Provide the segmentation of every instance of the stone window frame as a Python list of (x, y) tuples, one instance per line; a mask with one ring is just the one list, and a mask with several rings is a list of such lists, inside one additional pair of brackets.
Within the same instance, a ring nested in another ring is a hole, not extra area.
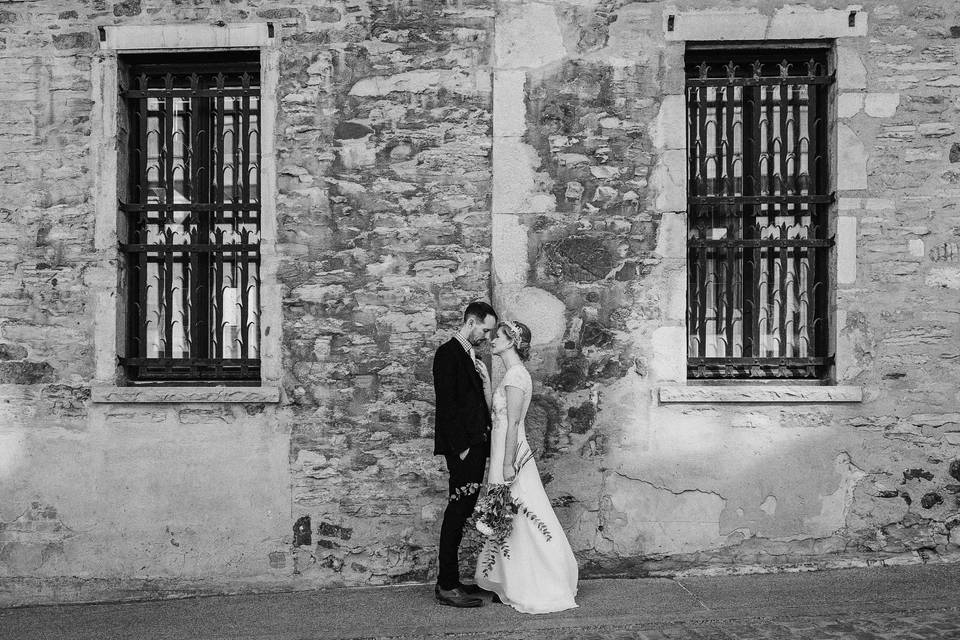
[[(653, 144), (661, 154), (654, 170), (652, 183), (659, 186), (655, 207), (662, 216), (660, 243), (670, 275), (671, 299), (666, 302), (665, 324), (654, 332), (651, 371), (659, 380), (656, 397), (661, 404), (716, 403), (843, 403), (863, 401), (863, 389), (856, 385), (809, 383), (759, 383), (752, 380), (696, 383), (687, 379), (686, 274), (686, 143), (685, 52), (687, 43), (714, 43), (719, 46), (750, 42), (773, 46), (780, 42), (829, 41), (833, 46), (836, 63), (838, 101), (845, 91), (865, 91), (861, 60), (850, 52), (848, 39), (867, 37), (867, 14), (858, 4), (842, 9), (812, 9), (806, 6), (784, 7), (769, 15), (754, 9), (712, 9), (679, 11), (671, 7), (664, 8), (662, 25), (668, 61), (660, 113), (653, 127)], [(835, 116), (831, 134), (835, 151), (832, 174), (839, 202), (832, 218), (835, 222), (834, 287), (856, 282), (856, 218), (843, 215), (843, 192), (867, 189), (865, 163), (836, 162), (840, 154), (839, 142), (861, 144)], [(833, 344), (844, 312), (835, 295), (833, 303)], [(842, 355), (835, 349), (838, 361)]]
[[(280, 401), (282, 319), (280, 289), (277, 281), (276, 224), (276, 152), (274, 131), (278, 104), (276, 99), (279, 80), (279, 42), (272, 23), (247, 23), (236, 25), (139, 25), (98, 27), (100, 50), (91, 63), (93, 111), (91, 134), (92, 144), (92, 173), (95, 177), (95, 241), (96, 263), (89, 273), (89, 282), (94, 292), (92, 310), (93, 317), (111, 320), (94, 323), (95, 372), (92, 387), (92, 402), (99, 403), (275, 402)], [(118, 126), (120, 120), (119, 89), (119, 57), (127, 53), (159, 53), (221, 51), (232, 50), (259, 50), (261, 79), (261, 282), (261, 380), (259, 386), (173, 386), (169, 384), (126, 386), (117, 358), (122, 349), (125, 324), (120, 267), (122, 258), (118, 249), (120, 157)]]

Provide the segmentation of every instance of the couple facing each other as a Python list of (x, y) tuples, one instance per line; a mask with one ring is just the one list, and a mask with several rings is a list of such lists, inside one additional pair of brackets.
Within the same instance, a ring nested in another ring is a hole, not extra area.
[[(438, 603), (458, 607), (475, 607), (485, 604), (480, 595), (492, 594), (492, 601), (505, 603), (524, 613), (545, 613), (574, 608), (579, 566), (547, 497), (525, 435), (524, 421), (532, 395), (532, 380), (523, 363), (529, 358), (531, 334), (527, 325), (512, 321), (498, 322), (497, 314), (488, 303), (477, 301), (466, 306), (461, 327), (450, 340), (439, 347), (432, 362), (436, 402), (435, 455), (444, 455), (449, 473), (449, 499), (444, 513), (439, 542), (439, 571), (435, 593)], [(513, 529), (506, 541), (509, 556), (487, 539), (479, 557), (493, 559), (493, 565), (482, 571), (479, 562), (475, 574), (475, 584), (460, 582), (458, 552), (465, 524), (477, 502), (480, 490), (469, 490), (482, 484), (488, 456), (490, 461), (488, 484), (509, 484), (511, 494), (551, 532), (547, 537), (532, 519), (519, 514), (513, 519)], [(491, 393), (490, 374), (474, 348), (489, 340), (491, 353), (501, 359), (506, 371), (496, 390)]]

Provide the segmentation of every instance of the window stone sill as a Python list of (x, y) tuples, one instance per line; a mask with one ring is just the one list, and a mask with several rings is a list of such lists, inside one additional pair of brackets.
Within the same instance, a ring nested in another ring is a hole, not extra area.
[(764, 403), (769, 404), (792, 403), (853, 403), (862, 402), (863, 395), (861, 386), (746, 385), (715, 386), (699, 385), (672, 385), (659, 387), (658, 391), (659, 403), (664, 404), (707, 403)]
[(91, 391), (91, 400), (95, 403), (278, 403), (280, 399), (280, 386), (242, 387), (129, 387), (105, 386), (94, 386)]

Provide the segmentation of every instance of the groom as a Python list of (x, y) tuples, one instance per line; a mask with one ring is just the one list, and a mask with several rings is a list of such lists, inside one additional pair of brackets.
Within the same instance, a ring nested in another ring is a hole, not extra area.
[(489, 408), (490, 396), (489, 374), (484, 363), (476, 356), (475, 347), (491, 338), (497, 322), (497, 314), (487, 302), (477, 301), (469, 304), (464, 311), (463, 324), (451, 339), (437, 349), (433, 363), (433, 375), (436, 398), (435, 455), (444, 455), (449, 473), (449, 498), (442, 522), (439, 545), (439, 572), (435, 593), (438, 603), (456, 607), (479, 607), (484, 601), (476, 595), (481, 590), (475, 585), (464, 585), (459, 578), (458, 552), (465, 522), (475, 507), (489, 452), (489, 434), (491, 423)]

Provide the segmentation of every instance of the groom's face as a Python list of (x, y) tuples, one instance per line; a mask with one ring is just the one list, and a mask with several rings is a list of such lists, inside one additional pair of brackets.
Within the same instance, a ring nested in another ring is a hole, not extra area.
[(475, 346), (477, 346), (490, 339), (496, 326), (496, 321), (493, 315), (487, 315), (482, 322), (475, 318), (470, 319), (475, 323), (468, 338), (469, 342)]

